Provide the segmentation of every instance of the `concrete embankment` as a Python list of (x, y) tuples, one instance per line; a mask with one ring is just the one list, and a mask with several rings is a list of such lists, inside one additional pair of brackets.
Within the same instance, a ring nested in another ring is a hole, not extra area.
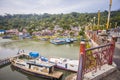
[(13, 41), (10, 39), (2, 39), (0, 36), (0, 43), (7, 42)]

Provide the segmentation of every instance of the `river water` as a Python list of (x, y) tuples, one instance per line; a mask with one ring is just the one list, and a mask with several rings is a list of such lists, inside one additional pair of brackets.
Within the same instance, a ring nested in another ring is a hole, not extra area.
[[(15, 41), (3, 39), (0, 39), (0, 59), (1, 59), (12, 56), (16, 55), (19, 49), (24, 49), (25, 52), (29, 53), (31, 51), (35, 51), (40, 53), (40, 55), (47, 57), (61, 57), (73, 59), (78, 59), (79, 53), (79, 42), (76, 42), (72, 44), (60, 45), (55, 45), (50, 43), (46, 41), (39, 41), (27, 40)], [(41, 77), (36, 77), (22, 73), (23, 72), (19, 72), (15, 70), (10, 66), (12, 65), (10, 65), (0, 68), (0, 80), (47, 80), (49, 79), (39, 78)], [(62, 71), (64, 74), (62, 80), (64, 80), (64, 78), (68, 75), (73, 73), (71, 72), (65, 71), (63, 70), (59, 70)]]

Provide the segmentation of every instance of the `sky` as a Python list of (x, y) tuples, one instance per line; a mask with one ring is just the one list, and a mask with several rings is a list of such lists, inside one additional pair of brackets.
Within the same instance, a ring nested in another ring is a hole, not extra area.
[[(9, 14), (35, 14), (33, 13), (38, 14), (48, 13), (51, 14), (56, 14), (65, 13), (63, 14), (68, 13), (74, 12), (85, 13), (98, 12), (98, 10), (102, 11), (110, 9), (109, 8), (109, 0), (0, 0), (0, 15), (5, 15), (6, 13)], [(120, 0), (113, 0), (112, 3), (111, 11), (112, 10), (116, 10), (120, 9)]]

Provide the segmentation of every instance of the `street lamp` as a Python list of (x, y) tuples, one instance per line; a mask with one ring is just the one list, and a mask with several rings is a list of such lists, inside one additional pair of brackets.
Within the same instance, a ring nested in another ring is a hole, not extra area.
[(94, 21), (94, 25), (95, 25), (95, 21), (96, 17), (93, 17)]

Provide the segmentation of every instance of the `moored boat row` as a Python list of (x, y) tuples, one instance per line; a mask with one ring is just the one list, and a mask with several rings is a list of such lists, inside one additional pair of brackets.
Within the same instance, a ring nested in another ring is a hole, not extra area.
[(74, 60), (65, 58), (56, 58), (52, 57), (49, 59), (49, 63), (50, 62), (55, 64), (55, 67), (66, 70), (74, 72), (77, 72), (78, 68), (78, 65), (79, 61), (78, 60)]
[(77, 40), (73, 38), (54, 38), (56, 39), (52, 39), (49, 41), (53, 44), (64, 44), (71, 43)]

